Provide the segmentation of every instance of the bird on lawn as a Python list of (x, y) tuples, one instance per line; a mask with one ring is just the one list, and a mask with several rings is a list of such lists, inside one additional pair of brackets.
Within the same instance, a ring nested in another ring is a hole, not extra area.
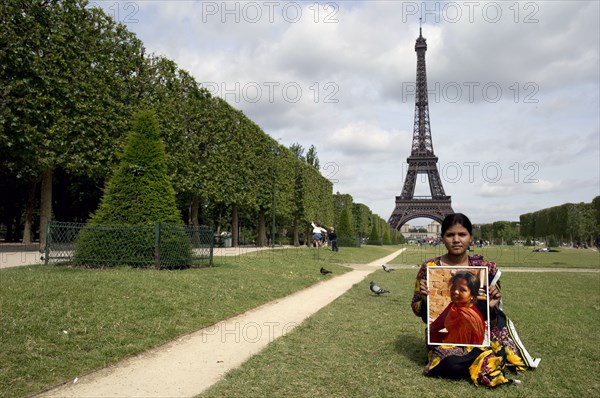
[(389, 291), (382, 288), (378, 286), (375, 282), (371, 281), (370, 284), (370, 290), (377, 295), (380, 295), (386, 293), (390, 293)]
[(387, 267), (386, 265), (382, 265), (383, 270), (386, 272), (391, 272), (396, 270), (393, 268)]
[(332, 272), (322, 267), (321, 266), (320, 273), (323, 275), (329, 274), (332, 273)]

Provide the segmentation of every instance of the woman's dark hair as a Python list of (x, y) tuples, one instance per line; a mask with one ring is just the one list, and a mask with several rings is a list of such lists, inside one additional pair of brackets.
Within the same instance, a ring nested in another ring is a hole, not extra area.
[(442, 237), (448, 229), (453, 226), (458, 224), (464, 227), (468, 231), (471, 236), (472, 234), (472, 225), (468, 217), (461, 213), (454, 213), (446, 216), (442, 223), (441, 227), (441, 231)]
[(472, 299), (474, 303), (476, 302), (480, 286), (480, 281), (478, 276), (468, 271), (459, 271), (451, 277), (450, 283), (450, 287), (454, 286), (455, 281), (459, 279), (464, 279), (466, 282), (468, 287), (471, 292)]

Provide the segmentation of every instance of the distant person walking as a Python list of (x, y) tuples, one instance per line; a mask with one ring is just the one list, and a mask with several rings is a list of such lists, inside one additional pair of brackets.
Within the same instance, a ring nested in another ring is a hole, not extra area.
[(335, 230), (332, 226), (328, 235), (328, 238), (331, 244), (331, 247), (332, 251), (338, 252), (339, 250), (337, 243), (337, 236), (335, 232)]

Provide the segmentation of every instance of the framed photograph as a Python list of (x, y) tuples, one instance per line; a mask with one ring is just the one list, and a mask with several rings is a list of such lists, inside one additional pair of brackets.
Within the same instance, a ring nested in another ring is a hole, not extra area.
[(429, 345), (488, 346), (490, 341), (488, 272), (486, 267), (431, 266), (427, 268), (427, 281), (429, 292), (427, 303), (428, 322), (427, 335)]

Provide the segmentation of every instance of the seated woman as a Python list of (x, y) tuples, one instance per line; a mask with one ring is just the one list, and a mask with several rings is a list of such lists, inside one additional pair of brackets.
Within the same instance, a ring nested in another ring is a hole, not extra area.
[(415, 290), (411, 304), (414, 314), (421, 317), (427, 323), (427, 303), (429, 291), (427, 286), (427, 268), (433, 266), (454, 266), (463, 268), (471, 266), (486, 267), (490, 283), (488, 287), (489, 307), (481, 311), (490, 322), (490, 346), (473, 346), (444, 344), (427, 346), (428, 362), (423, 371), (426, 376), (442, 377), (456, 379), (469, 378), (477, 385), (492, 387), (516, 381), (506, 377), (505, 373), (506, 369), (525, 370), (537, 367), (541, 359), (531, 357), (521, 342), (511, 321), (505, 314), (502, 307), (500, 286), (496, 276), (500, 276), (495, 263), (486, 261), (480, 257), (476, 258), (467, 255), (467, 250), (472, 241), (472, 224), (466, 216), (460, 213), (448, 215), (443, 221), (441, 228), (442, 240), (447, 250), (446, 254), (423, 263), (417, 274)]
[(477, 297), (480, 285), (479, 278), (473, 273), (466, 271), (461, 271), (453, 275), (450, 281), (451, 289), (450, 288), (451, 302), (437, 318), (430, 325), (430, 340), (434, 343), (476, 345), (480, 345), (484, 342), (486, 328), (484, 318), (480, 311), (476, 308), (477, 301)]

